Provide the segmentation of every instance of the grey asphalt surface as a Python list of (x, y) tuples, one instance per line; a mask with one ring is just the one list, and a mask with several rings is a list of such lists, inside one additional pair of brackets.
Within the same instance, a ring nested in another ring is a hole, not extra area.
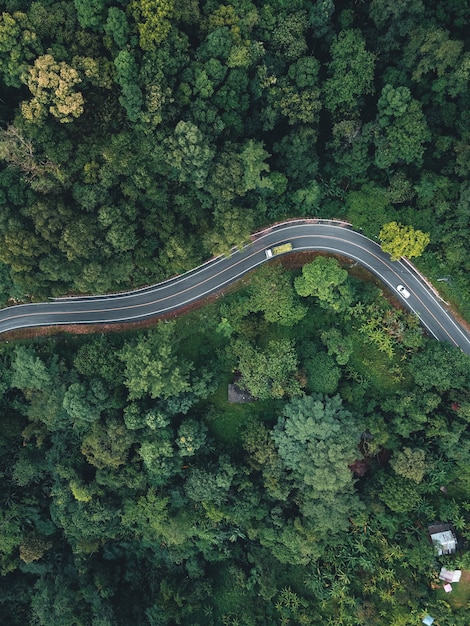
[[(437, 340), (450, 342), (470, 355), (470, 335), (448, 311), (434, 294), (404, 261), (391, 262), (388, 254), (383, 253), (378, 244), (347, 227), (331, 223), (314, 223), (310, 219), (276, 225), (254, 236), (251, 244), (227, 257), (218, 257), (187, 273), (154, 286), (121, 294), (63, 298), (44, 303), (37, 303), (14, 306), (0, 310), (0, 333), (23, 328), (58, 325), (110, 323), (115, 322), (138, 321), (169, 313), (219, 291), (266, 261), (265, 250), (281, 243), (291, 242), (295, 251), (318, 250), (342, 255), (360, 263), (379, 278), (409, 310), (418, 315), (423, 325)], [(395, 290), (398, 284), (404, 285), (411, 294), (409, 299), (404, 298)]]

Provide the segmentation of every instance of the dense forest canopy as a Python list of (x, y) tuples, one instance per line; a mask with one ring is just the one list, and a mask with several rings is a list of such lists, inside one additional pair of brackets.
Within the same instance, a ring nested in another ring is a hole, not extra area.
[[(189, 314), (144, 331), (1, 343), (0, 508), (0, 621), (13, 626), (28, 623), (44, 626), (212, 625), (321, 624), (417, 626), (427, 611), (443, 626), (467, 626), (470, 594), (470, 554), (465, 548), (470, 520), (470, 358), (454, 347), (425, 337), (417, 319), (390, 305), (374, 282), (350, 276), (336, 261), (319, 256), (299, 270), (288, 270), (277, 264), (265, 266), (230, 295)], [(429, 539), (427, 525), (442, 520), (453, 525), (461, 543), (458, 554), (439, 558)], [(462, 593), (446, 603), (437, 579), (441, 565), (463, 568)], [(330, 287), (309, 293), (307, 279), (319, 271), (330, 276)], [(228, 383), (235, 383), (245, 402), (228, 402)]]
[(467, 27), (470, 10), (465, 2), (372, 0), (335, 3), (331, 0), (204, 1), (190, 0), (101, 0), (52, 1), (3, 0), (0, 21), (0, 81), (2, 88), (0, 142), (0, 283), (3, 302), (74, 292), (99, 292), (152, 282), (186, 269), (245, 240), (253, 227), (289, 216), (347, 217), (368, 235), (377, 235), (384, 224), (392, 221), (430, 233), (431, 244), (421, 263), (435, 278), (452, 276), (446, 287), (465, 312), (469, 291), (468, 128), (470, 54)]
[[(416, 318), (401, 311), (366, 274), (350, 268), (348, 262), (310, 254), (300, 269), (273, 262), (247, 278), (237, 290), (195, 312), (145, 331), (0, 343), (0, 622), (11, 625), (64, 626), (280, 625), (417, 626), (428, 612), (439, 626), (468, 626), (470, 593), (470, 464), (470, 362), (462, 352), (426, 337)], [(345, 217), (367, 235), (381, 239), (391, 255), (420, 256), (418, 263), (470, 320), (470, 116), (470, 5), (464, 0), (316, 0), (2, 0), (0, 19), (0, 298), (2, 305), (69, 293), (97, 293), (155, 282), (245, 242), (254, 228), (291, 216)], [(460, 541), (457, 555), (439, 558), (426, 533), (429, 523), (451, 523)], [(447, 596), (437, 580), (441, 565), (462, 568), (462, 582)], [(227, 384), (236, 382), (247, 403), (227, 402)]]

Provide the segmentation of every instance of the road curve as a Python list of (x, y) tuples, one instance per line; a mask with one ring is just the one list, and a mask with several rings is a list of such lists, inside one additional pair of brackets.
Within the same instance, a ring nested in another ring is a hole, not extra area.
[[(43, 326), (131, 322), (143, 320), (169, 313), (217, 292), (266, 261), (265, 249), (287, 241), (292, 243), (294, 251), (316, 250), (346, 256), (361, 264), (375, 275), (413, 312), (418, 315), (424, 327), (438, 340), (448, 342), (470, 355), (470, 335), (446, 309), (409, 263), (402, 261), (392, 262), (377, 243), (354, 231), (343, 222), (320, 220), (297, 220), (278, 224), (252, 236), (252, 242), (241, 250), (234, 251), (229, 257), (217, 257), (186, 273), (153, 286), (120, 294), (63, 298), (56, 299), (50, 302), (19, 305), (0, 310), (0, 333), (21, 329)], [(409, 299), (405, 299), (395, 291), (398, 284), (404, 285), (410, 293)]]

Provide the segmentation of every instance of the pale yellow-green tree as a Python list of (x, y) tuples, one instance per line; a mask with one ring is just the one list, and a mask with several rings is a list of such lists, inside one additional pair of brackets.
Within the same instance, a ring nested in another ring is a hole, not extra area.
[(139, 43), (141, 48), (148, 51), (156, 49), (166, 38), (171, 28), (171, 18), (175, 16), (174, 0), (134, 0), (129, 6), (130, 11), (136, 20), (139, 33)]
[(47, 550), (52, 547), (52, 542), (48, 541), (44, 538), (33, 534), (29, 534), (24, 538), (22, 543), (20, 546), (20, 553), (19, 555), (21, 560), (26, 563), (31, 563), (42, 558)]
[(63, 61), (57, 62), (50, 53), (39, 57), (34, 61), (34, 66), (29, 68), (28, 72), (23, 75), (23, 80), (27, 85), (33, 97), (30, 101), (26, 101), (21, 104), (22, 113), (25, 119), (34, 122), (39, 122), (50, 113), (62, 123), (70, 122), (81, 115), (84, 109), (84, 99), (82, 93), (75, 90), (76, 85), (82, 82), (78, 71)]
[(393, 221), (383, 225), (380, 231), (379, 237), (383, 251), (389, 254), (392, 261), (397, 261), (403, 256), (408, 258), (420, 256), (424, 251), (430, 241), (430, 235), (414, 228), (411, 226), (406, 226)]

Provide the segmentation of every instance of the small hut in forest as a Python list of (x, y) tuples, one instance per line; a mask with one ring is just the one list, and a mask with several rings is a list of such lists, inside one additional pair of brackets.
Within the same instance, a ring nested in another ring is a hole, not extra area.
[(429, 537), (436, 548), (439, 556), (453, 554), (457, 549), (458, 541), (452, 524), (444, 523), (439, 523), (428, 526)]

